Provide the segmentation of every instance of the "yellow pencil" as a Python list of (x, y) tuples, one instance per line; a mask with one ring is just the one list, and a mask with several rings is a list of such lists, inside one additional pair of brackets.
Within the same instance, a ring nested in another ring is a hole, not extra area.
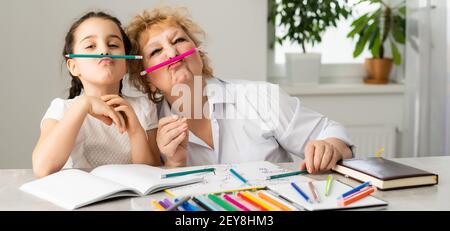
[(160, 211), (166, 211), (166, 209), (162, 206), (160, 205), (158, 201), (154, 200), (151, 201), (153, 202), (151, 202), (153, 206), (159, 210)]
[(256, 204), (258, 205), (265, 210), (270, 211), (278, 211), (278, 209), (272, 206), (271, 206), (262, 200), (248, 192), (244, 192), (246, 191), (240, 193), (245, 196), (247, 198), (252, 201)]
[(262, 191), (257, 193), (259, 197), (280, 208), (285, 211), (292, 211), (292, 209), (291, 208), (280, 201), (276, 199), (272, 196)]
[(266, 186), (254, 186), (250, 187), (247, 187), (235, 189), (225, 190), (212, 193), (212, 194), (229, 193), (244, 191), (254, 191), (259, 190), (266, 189)]
[(379, 158), (380, 158), (382, 154), (384, 151), (384, 147), (381, 147), (375, 154), (376, 157)]
[(170, 196), (174, 198), (177, 196), (171, 191), (172, 190), (166, 189), (163, 191), (165, 192)]

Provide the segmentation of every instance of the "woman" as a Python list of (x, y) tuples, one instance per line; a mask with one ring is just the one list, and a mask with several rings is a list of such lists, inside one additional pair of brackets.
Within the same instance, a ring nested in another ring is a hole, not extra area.
[(313, 173), (330, 170), (340, 159), (352, 157), (351, 145), (343, 127), (320, 114), (303, 107), (297, 98), (289, 96), (273, 84), (245, 81), (226, 81), (215, 78), (206, 53), (201, 50), (177, 62), (154, 71), (143, 77), (138, 74), (143, 70), (190, 50), (201, 46), (200, 36), (204, 35), (203, 31), (189, 16), (183, 8), (162, 7), (143, 12), (133, 18), (127, 29), (133, 48), (132, 52), (143, 55), (143, 62), (130, 67), (130, 78), (133, 84), (148, 95), (151, 100), (159, 105), (159, 114), (160, 118), (157, 136), (157, 142), (166, 165), (176, 166), (227, 163), (237, 163), (249, 161), (266, 160), (274, 162), (284, 162), (292, 160), (289, 154), (298, 155), (306, 160), (299, 167)]

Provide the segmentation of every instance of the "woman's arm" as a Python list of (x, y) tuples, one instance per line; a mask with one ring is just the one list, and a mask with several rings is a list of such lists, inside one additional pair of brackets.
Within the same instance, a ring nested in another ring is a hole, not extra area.
[(348, 146), (351, 142), (348, 137), (343, 126), (319, 113), (312, 110), (304, 106), (298, 98), (290, 96), (277, 86), (269, 85), (274, 87), (273, 91), (279, 93), (277, 97), (269, 97), (271, 94), (264, 94), (258, 97), (262, 99), (266, 99), (272, 106), (270, 108), (277, 108), (280, 110), (273, 110), (268, 113), (273, 113), (270, 118), (274, 118), (272, 123), (266, 125), (270, 128), (272, 126), (277, 142), (288, 152), (304, 157), (305, 162), (300, 167), (307, 170), (311, 173), (315, 173), (328, 170), (335, 166), (336, 162), (344, 158), (350, 158), (353, 154)]

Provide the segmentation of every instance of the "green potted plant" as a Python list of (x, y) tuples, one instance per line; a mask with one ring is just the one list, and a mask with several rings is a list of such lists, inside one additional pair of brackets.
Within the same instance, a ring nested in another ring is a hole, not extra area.
[[(364, 82), (368, 83), (383, 84), (388, 83), (390, 73), (392, 68), (392, 64), (401, 65), (401, 56), (397, 44), (405, 44), (405, 31), (406, 23), (405, 18), (406, 14), (405, 1), (403, 0), (395, 6), (390, 6), (383, 0), (360, 0), (357, 4), (368, 2), (379, 5), (375, 11), (364, 14), (353, 21), (352, 26), (352, 30), (346, 35), (350, 38), (358, 37), (353, 54), (354, 57), (358, 57), (366, 47), (371, 52), (372, 58), (365, 59), (365, 64), (368, 75)], [(386, 58), (386, 48), (390, 47), (392, 58)]]
[(269, 0), (270, 11), (269, 16), (269, 20), (272, 24), (286, 29), (284, 33), (276, 36), (275, 43), (283, 44), (285, 42), (290, 42), (294, 44), (298, 44), (304, 53), (286, 53), (286, 72), (288, 77), (293, 82), (297, 82), (314, 84), (318, 83), (321, 59), (321, 55), (316, 53), (307, 53), (306, 46), (308, 44), (314, 45), (322, 41), (321, 37), (326, 30), (331, 26), (336, 27), (336, 23), (341, 17), (347, 19), (351, 12), (346, 0), (343, 1), (339, 0)]

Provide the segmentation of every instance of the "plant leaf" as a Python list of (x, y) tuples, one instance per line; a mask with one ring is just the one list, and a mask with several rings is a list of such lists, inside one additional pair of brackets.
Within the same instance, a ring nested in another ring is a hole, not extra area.
[(350, 38), (353, 37), (357, 34), (361, 32), (367, 25), (367, 23), (369, 19), (366, 14), (359, 18), (351, 24), (354, 26), (354, 29), (350, 32), (346, 36)]
[(381, 30), (377, 29), (375, 34), (374, 37), (374, 41), (371, 49), (371, 53), (373, 57), (374, 58), (378, 58), (380, 57), (379, 50), (380, 52), (381, 40), (380, 31)]
[(391, 41), (391, 48), (394, 62), (396, 65), (400, 65), (401, 63), (401, 56), (399, 51), (397, 47), (393, 41)]

